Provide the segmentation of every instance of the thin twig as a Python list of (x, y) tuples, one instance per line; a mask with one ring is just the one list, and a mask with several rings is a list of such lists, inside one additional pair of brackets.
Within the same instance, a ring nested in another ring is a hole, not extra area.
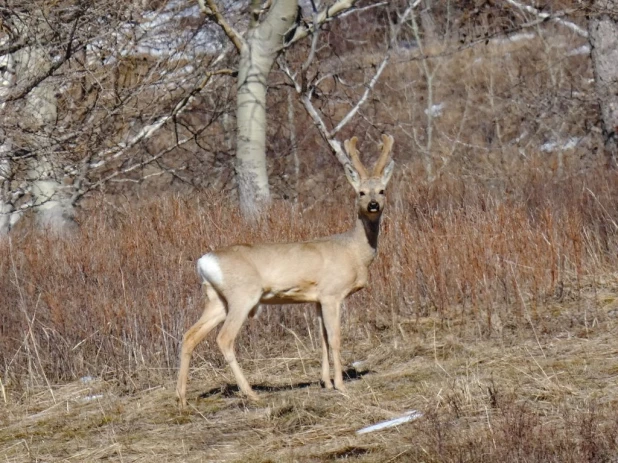
[[(354, 106), (332, 130), (329, 130), (326, 124), (314, 106), (311, 100), (315, 86), (311, 86), (307, 88), (296, 80), (296, 78), (282, 60), (279, 60), (279, 65), (283, 72), (289, 79), (300, 96), (300, 100), (309, 115), (313, 121), (321, 136), (328, 144), (338, 161), (343, 165), (347, 164), (350, 162), (339, 141), (335, 139), (335, 135), (356, 115), (368, 97), (388, 63), (390, 59), (391, 53), (401, 27), (414, 8), (418, 6), (421, 0), (415, 0), (408, 7), (401, 16), (399, 24), (392, 33), (386, 54), (372, 79), (367, 86), (364, 93)], [(314, 17), (314, 27), (318, 27), (320, 23), (320, 17)], [(305, 82), (309, 79), (304, 75), (300, 77)], [(304, 74), (308, 70), (304, 69)]]
[(570, 21), (565, 20), (560, 17), (564, 14), (563, 12), (555, 14), (551, 14), (543, 12), (529, 5), (520, 2), (515, 0), (506, 0), (507, 2), (516, 7), (529, 13), (533, 14), (543, 20), (548, 20), (556, 23), (568, 28), (576, 33), (581, 36), (587, 38), (588, 36), (588, 32), (576, 24)]
[(375, 86), (382, 73), (386, 67), (390, 59), (390, 53), (387, 53), (377, 70), (375, 74), (367, 86), (362, 96), (357, 103), (346, 115), (339, 123), (330, 133), (329, 136), (332, 137), (336, 135), (356, 114), (360, 109), (367, 99), (369, 95)]
[(240, 52), (245, 44), (245, 42), (241, 35), (233, 28), (221, 13), (214, 0), (206, 0), (207, 6), (204, 2), (204, 0), (198, 0), (198, 2), (200, 9), (205, 15), (213, 17), (217, 25), (219, 25), (239, 52)]
[[(231, 69), (221, 69), (207, 72), (201, 82), (187, 95), (181, 99), (170, 113), (160, 118), (155, 122), (144, 127), (134, 136), (128, 141), (120, 146), (120, 149), (115, 148), (107, 150), (94, 156), (90, 155), (86, 156), (82, 161), (81, 174), (77, 181), (77, 187), (71, 199), (71, 204), (76, 204), (86, 193), (94, 188), (93, 186), (81, 187), (87, 174), (92, 169), (98, 169), (112, 160), (117, 159), (123, 155), (130, 149), (142, 141), (147, 139), (154, 135), (165, 123), (177, 117), (184, 112), (189, 105), (195, 98), (197, 94), (201, 92), (215, 75), (232, 75), (235, 71)], [(213, 62), (214, 65), (223, 60), (228, 51), (226, 50), (217, 57)], [(102, 158), (102, 160), (92, 163), (93, 158)], [(162, 156), (154, 156), (149, 162), (156, 160)], [(104, 182), (98, 181), (97, 185)], [(176, 148), (177, 144), (171, 148)], [(170, 152), (167, 149), (165, 153)], [(113, 175), (110, 179), (117, 175)]]

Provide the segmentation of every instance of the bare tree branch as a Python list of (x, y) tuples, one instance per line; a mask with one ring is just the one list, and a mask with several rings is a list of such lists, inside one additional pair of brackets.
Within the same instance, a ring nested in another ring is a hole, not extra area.
[(573, 22), (565, 20), (561, 18), (565, 13), (563, 12), (552, 14), (543, 12), (533, 7), (520, 2), (516, 0), (505, 0), (510, 4), (526, 12), (533, 14), (543, 20), (548, 20), (566, 27), (581, 36), (587, 38), (588, 36), (588, 32)]
[(213, 0), (197, 0), (200, 8), (200, 9), (205, 15), (213, 17), (215, 21), (221, 28), (234, 45), (239, 52), (245, 44), (243, 37), (234, 29), (221, 13), (215, 1)]
[(297, 28), (292, 38), (286, 43), (286, 47), (306, 37), (314, 32), (317, 24), (318, 27), (330, 21), (348, 11), (354, 7), (358, 0), (339, 0), (330, 6), (324, 9), (317, 14), (313, 23), (309, 26), (305, 25)]
[[(184, 111), (194, 99), (196, 95), (204, 89), (214, 75), (232, 75), (236, 71), (229, 69), (218, 70), (207, 72), (201, 82), (188, 94), (179, 101), (170, 113), (160, 118), (153, 123), (145, 126), (134, 136), (127, 142), (122, 144), (120, 151), (116, 148), (110, 149), (98, 154), (96, 157), (104, 159), (90, 167), (100, 167), (110, 160), (118, 158), (122, 156), (130, 149), (142, 141), (149, 138), (162, 127), (165, 123), (183, 113)], [(226, 54), (226, 50), (214, 60), (213, 64), (220, 62)]]
[(42, 82), (53, 75), (63, 64), (70, 60), (74, 53), (84, 48), (84, 45), (74, 46), (73, 43), (75, 38), (75, 34), (80, 19), (84, 12), (84, 10), (80, 10), (80, 14), (75, 16), (72, 29), (71, 30), (65, 52), (62, 57), (54, 61), (47, 71), (41, 74), (31, 81), (19, 92), (11, 95), (4, 100), (7, 102), (15, 101), (23, 98)]
[(78, 197), (73, 201), (76, 201), (89, 191), (96, 189), (115, 178), (121, 175), (126, 174), (146, 166), (155, 162), (178, 147), (181, 146), (194, 139), (194, 135), (186, 137), (178, 142), (155, 155), (145, 160), (132, 165), (123, 169), (116, 170), (111, 174), (101, 179), (95, 183), (75, 193)]
[[(313, 121), (321, 136), (328, 144), (339, 162), (344, 165), (350, 162), (340, 143), (335, 137), (341, 130), (358, 112), (360, 108), (364, 103), (375, 86), (379, 78), (389, 62), (393, 47), (397, 39), (401, 26), (414, 9), (419, 5), (421, 0), (414, 0), (401, 15), (399, 24), (392, 32), (389, 42), (389, 46), (381, 63), (366, 88), (362, 96), (354, 106), (331, 131), (329, 129), (312, 102), (313, 91), (315, 87), (304, 88), (304, 85), (298, 82), (288, 67), (280, 60), (279, 66), (292, 83), (299, 94), (301, 103)], [(318, 31), (320, 23), (320, 18), (318, 15), (314, 20), (313, 29)], [(302, 68), (303, 75), (307, 71), (308, 66), (305, 62)], [(307, 80), (305, 76), (301, 76), (304, 82)], [(312, 48), (316, 45), (312, 44)]]
[(373, 77), (370, 81), (361, 97), (356, 104), (337, 125), (329, 134), (332, 137), (336, 135), (356, 114), (367, 99), (369, 95), (373, 90), (382, 73), (388, 64), (391, 55), (389, 50), (386, 54)]

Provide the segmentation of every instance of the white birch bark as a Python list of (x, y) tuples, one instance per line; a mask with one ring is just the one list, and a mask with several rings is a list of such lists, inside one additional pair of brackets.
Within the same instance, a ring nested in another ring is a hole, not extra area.
[(424, 0), (422, 3), (422, 9), (420, 13), (421, 26), (423, 31), (423, 38), (426, 46), (430, 45), (436, 42), (437, 40), (436, 26), (432, 12), (433, 0)]
[[(11, 140), (6, 135), (4, 130), (0, 130), (0, 233), (0, 237), (8, 234), (12, 226), (18, 219), (19, 215), (14, 214), (15, 209), (11, 195), (11, 182), (13, 175), (13, 169), (12, 162), (9, 156), (12, 148)], [(0, 56), (0, 66), (2, 70), (0, 73), (0, 112), (4, 112), (6, 98), (9, 96), (11, 90), (15, 83), (15, 68), (13, 58), (11, 54)], [(9, 44), (9, 35), (5, 33), (0, 42), (0, 47)]]
[[(29, 162), (28, 167), (27, 179), (31, 184), (31, 193), (33, 197), (33, 206), (36, 212), (36, 221), (38, 226), (49, 229), (54, 232), (63, 233), (75, 227), (74, 216), (74, 209), (71, 204), (70, 197), (62, 186), (61, 181), (62, 177), (51, 152), (33, 157)], [(57, 87), (49, 78), (38, 84), (25, 96), (20, 119), (20, 125), (24, 128), (26, 133), (49, 133), (54, 130), (57, 118)], [(16, 87), (25, 82), (29, 82), (46, 69), (50, 69), (51, 63), (49, 56), (44, 49), (34, 45), (29, 47), (25, 47), (14, 53), (15, 71), (15, 81)], [(36, 138), (25, 135), (22, 143), (30, 149), (45, 149)], [(27, 29), (19, 32), (27, 33)]]
[(12, 226), (12, 219), (18, 216), (14, 216), (14, 207), (10, 198), (10, 186), (12, 174), (12, 168), (10, 160), (6, 156), (5, 148), (8, 143), (5, 141), (0, 147), (0, 237), (8, 234)]
[(594, 74), (595, 88), (599, 102), (601, 113), (606, 156), (608, 165), (614, 167), (618, 167), (618, 0), (595, 0), (594, 7), (599, 13), (589, 21), (589, 37), (591, 48), (591, 56)]
[(265, 150), (266, 146), (266, 97), (268, 76), (274, 62), (284, 43), (284, 36), (292, 27), (297, 14), (298, 0), (275, 0), (265, 19), (250, 29), (241, 47), (238, 80), (237, 109), (237, 154), (236, 175), (242, 213), (247, 218), (257, 217), (263, 204), (267, 203), (270, 198)]

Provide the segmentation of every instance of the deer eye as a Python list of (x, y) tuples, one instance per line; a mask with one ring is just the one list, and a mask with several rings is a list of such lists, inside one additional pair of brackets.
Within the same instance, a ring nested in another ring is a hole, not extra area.
[(366, 193), (362, 191), (359, 193), (359, 196), (365, 196)]
[(383, 189), (379, 191), (380, 196), (381, 195), (384, 195), (385, 194), (385, 190)]

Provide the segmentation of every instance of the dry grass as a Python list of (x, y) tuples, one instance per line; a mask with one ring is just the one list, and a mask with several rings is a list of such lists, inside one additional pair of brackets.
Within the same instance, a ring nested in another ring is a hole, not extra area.
[[(618, 430), (615, 377), (618, 370), (615, 319), (604, 317), (601, 310), (586, 323), (557, 323), (555, 335), (536, 334), (532, 328), (518, 331), (517, 335), (480, 339), (470, 331), (463, 337), (459, 328), (446, 326), (433, 316), (403, 326), (399, 332), (360, 340), (346, 339), (346, 358), (361, 361), (358, 377), (348, 382), (349, 396), (321, 390), (316, 380), (319, 376), (318, 351), (276, 343), (281, 359), (242, 358), (251, 382), (261, 385), (262, 404), (249, 404), (219, 388), (233, 378), (227, 369), (213, 366), (196, 370), (190, 390), (192, 409), (182, 414), (175, 407), (172, 379), (166, 379), (128, 394), (113, 380), (78, 381), (54, 387), (54, 399), (46, 388), (35, 388), (24, 402), (5, 405), (0, 431), (0, 457), (7, 462), (38, 461), (204, 461), (369, 461), (610, 461), (618, 450), (615, 438)], [(400, 415), (409, 409), (421, 410), (425, 417), (395, 428), (363, 435), (354, 432), (368, 424)], [(580, 304), (563, 304), (562, 311), (579, 320)], [(598, 295), (586, 291), (581, 302), (594, 307), (598, 302)], [(604, 294), (618, 297), (618, 277)]]
[[(235, 208), (216, 195), (189, 199), (171, 197), (114, 210), (102, 204), (83, 219), (80, 233), (66, 239), (28, 231), (0, 244), (2, 308), (1, 350), (3, 397), (0, 439), (4, 461), (137, 461), (154, 457), (168, 461), (329, 461), (339, 459), (362, 461), (551, 461), (607, 461), (616, 451), (615, 377), (618, 367), (615, 345), (618, 281), (615, 173), (600, 172), (559, 182), (529, 180), (506, 200), (467, 182), (413, 186), (400, 173), (393, 186), (378, 260), (371, 269), (370, 287), (349, 299), (344, 316), (344, 362), (352, 364), (349, 396), (319, 389), (319, 344), (311, 307), (271, 308), (256, 321), (250, 321), (238, 341), (239, 360), (265, 400), (259, 405), (247, 404), (235, 394), (231, 376), (211, 338), (197, 350), (188, 397), (194, 409), (182, 414), (177, 411), (173, 391), (179, 342), (184, 330), (199, 316), (202, 302), (194, 270), (194, 260), (208, 249), (234, 242), (298, 240), (340, 231), (353, 220), (348, 211), (323, 204), (306, 209), (276, 202), (265, 219), (254, 228), (243, 225)], [(392, 417), (411, 409), (422, 411), (424, 418), (397, 428), (359, 437), (354, 431), (367, 424)], [(78, 380), (89, 374), (94, 381)]]
[[(157, 369), (164, 378), (174, 374), (180, 337), (201, 311), (202, 301), (194, 269), (196, 259), (210, 249), (237, 242), (297, 241), (341, 231), (352, 224), (351, 212), (330, 205), (316, 206), (308, 210), (284, 203), (275, 203), (265, 219), (254, 228), (243, 225), (234, 206), (221, 207), (225, 200), (218, 195), (196, 199), (162, 198), (141, 206), (127, 206), (117, 211), (103, 205), (84, 217), (80, 233), (67, 239), (30, 231), (0, 243), (0, 288), (3, 298), (0, 364), (4, 366), (3, 379), (14, 390), (27, 390), (45, 378), (50, 381), (69, 380), (86, 374), (119, 377), (131, 391), (135, 376)], [(617, 227), (616, 174), (599, 172), (588, 178), (574, 179), (552, 185), (544, 181), (524, 184), (519, 195), (503, 201), (467, 183), (434, 185), (430, 188), (410, 186), (402, 176), (395, 182), (379, 248), (382, 256), (372, 267), (369, 288), (349, 299), (344, 325), (358, 339), (384, 329), (398, 330), (399, 324), (435, 315), (444, 323), (460, 319), (464, 331), (472, 327), (484, 338), (509, 328), (540, 322), (544, 331), (553, 332), (553, 320), (546, 323), (541, 309), (553, 301), (578, 300), (584, 278), (596, 291), (604, 287), (603, 275), (616, 270)], [(256, 322), (243, 338), (241, 349), (270, 356), (268, 341), (274, 336), (296, 342), (289, 329), (316, 345), (312, 314), (306, 310), (272, 310), (266, 312), (262, 322), (271, 327), (266, 337)], [(206, 359), (220, 365), (219, 356), (208, 353)]]

